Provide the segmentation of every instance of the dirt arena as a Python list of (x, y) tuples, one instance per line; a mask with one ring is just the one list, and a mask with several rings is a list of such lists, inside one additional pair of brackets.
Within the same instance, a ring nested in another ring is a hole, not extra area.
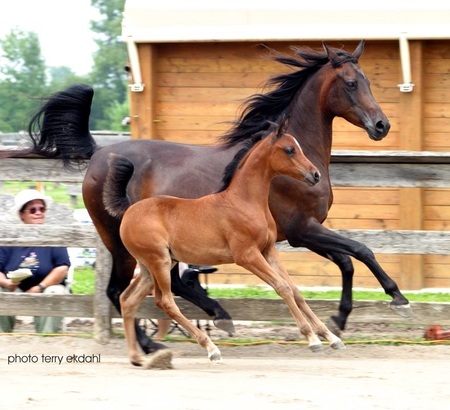
[[(0, 366), (3, 391), (1, 408), (27, 409), (32, 408), (59, 409), (163, 408), (172, 410), (235, 409), (409, 409), (446, 408), (450, 402), (448, 379), (450, 364), (450, 345), (381, 345), (357, 344), (358, 335), (362, 338), (410, 338), (423, 336), (423, 329), (414, 327), (396, 328), (380, 325), (373, 327), (354, 325), (348, 332), (349, 342), (345, 350), (335, 351), (325, 346), (323, 352), (313, 355), (305, 345), (269, 344), (246, 346), (219, 346), (225, 361), (220, 365), (210, 363), (204, 350), (196, 344), (188, 342), (166, 342), (174, 354), (172, 370), (151, 370), (133, 367), (128, 363), (124, 338), (114, 337), (108, 345), (99, 345), (91, 338), (68, 336), (44, 337), (23, 335), (19, 332), (9, 335), (0, 336)], [(294, 326), (249, 325), (236, 327), (240, 337), (258, 337), (262, 340), (300, 340)], [(89, 328), (89, 324), (77, 322), (76, 327)], [(217, 340), (216, 331), (212, 331), (212, 338)]]

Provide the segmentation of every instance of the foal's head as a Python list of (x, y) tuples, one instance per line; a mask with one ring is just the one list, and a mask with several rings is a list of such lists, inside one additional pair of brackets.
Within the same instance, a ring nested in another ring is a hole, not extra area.
[(266, 139), (266, 144), (270, 144), (270, 165), (277, 174), (290, 176), (301, 181), (305, 181), (312, 186), (317, 184), (320, 180), (321, 175), (319, 171), (309, 160), (304, 154), (297, 139), (290, 134), (286, 133), (287, 123), (284, 119), (275, 131), (268, 135)]
[(281, 174), (290, 176), (298, 180), (306, 181), (310, 185), (316, 185), (320, 180), (320, 172), (305, 156), (297, 140), (290, 134), (286, 133), (288, 122), (287, 118), (283, 118), (280, 124), (268, 121), (269, 125), (268, 130), (259, 132), (253, 135), (252, 138), (246, 141), (243, 148), (237, 152), (235, 156), (225, 169), (220, 188), (215, 192), (220, 192), (227, 189), (237, 169), (243, 166), (247, 159), (253, 149), (258, 149), (263, 150), (270, 158), (270, 165), (276, 174)]

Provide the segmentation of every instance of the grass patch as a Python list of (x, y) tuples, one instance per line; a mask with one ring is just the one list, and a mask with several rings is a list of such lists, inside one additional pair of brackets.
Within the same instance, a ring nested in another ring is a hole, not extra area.
[[(212, 298), (279, 298), (275, 291), (258, 286), (247, 286), (238, 288), (218, 288), (214, 287), (208, 289), (209, 295)], [(74, 277), (75, 282), (72, 287), (73, 293), (80, 294), (93, 294), (95, 287), (95, 270), (91, 267), (75, 268)], [(450, 302), (450, 293), (406, 293), (407, 298), (411, 301), (416, 302)], [(307, 299), (335, 300), (339, 300), (341, 296), (341, 292), (337, 290), (323, 291), (303, 290), (302, 294)], [(376, 291), (362, 291), (358, 290), (353, 293), (354, 300), (392, 300), (389, 296), (382, 292)]]
[[(66, 206), (70, 208), (79, 209), (83, 209), (85, 208), (81, 195), (75, 207), (73, 207), (70, 201), (70, 197), (67, 192), (67, 185), (55, 182), (43, 182), (44, 191), (46, 195), (50, 196), (55, 202)], [(27, 189), (36, 189), (36, 183), (32, 182), (24, 182), (6, 181), (2, 183), (2, 188), (0, 191), (1, 194), (15, 195), (22, 190)]]
[(91, 266), (87, 266), (82, 268), (75, 268), (74, 273), (74, 279), (75, 283), (72, 286), (72, 292), (75, 294), (94, 294), (95, 290), (95, 271)]

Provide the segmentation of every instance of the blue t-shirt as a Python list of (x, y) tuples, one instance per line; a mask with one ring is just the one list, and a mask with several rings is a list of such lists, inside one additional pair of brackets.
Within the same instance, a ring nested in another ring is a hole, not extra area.
[[(38, 284), (56, 267), (64, 265), (70, 266), (70, 261), (67, 248), (57, 247), (0, 247), (0, 272), (6, 274), (10, 271), (16, 270), (20, 268), (26, 268), (30, 269), (33, 275), (20, 283), (19, 288), (25, 291)], [(63, 280), (62, 284), (66, 283)]]

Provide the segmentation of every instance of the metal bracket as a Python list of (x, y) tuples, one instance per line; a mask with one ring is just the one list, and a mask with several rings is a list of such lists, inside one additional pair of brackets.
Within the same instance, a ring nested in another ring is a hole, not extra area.
[(133, 92), (142, 92), (144, 89), (144, 84), (142, 81), (140, 66), (139, 57), (137, 48), (136, 44), (131, 37), (127, 37), (127, 47), (131, 70), (131, 74), (134, 81), (134, 83), (129, 85), (130, 90)]
[(400, 51), (401, 65), (402, 69), (403, 83), (397, 85), (401, 92), (412, 92), (414, 87), (411, 78), (411, 71), (410, 60), (409, 45), (408, 40), (405, 33), (401, 33), (399, 40)]

